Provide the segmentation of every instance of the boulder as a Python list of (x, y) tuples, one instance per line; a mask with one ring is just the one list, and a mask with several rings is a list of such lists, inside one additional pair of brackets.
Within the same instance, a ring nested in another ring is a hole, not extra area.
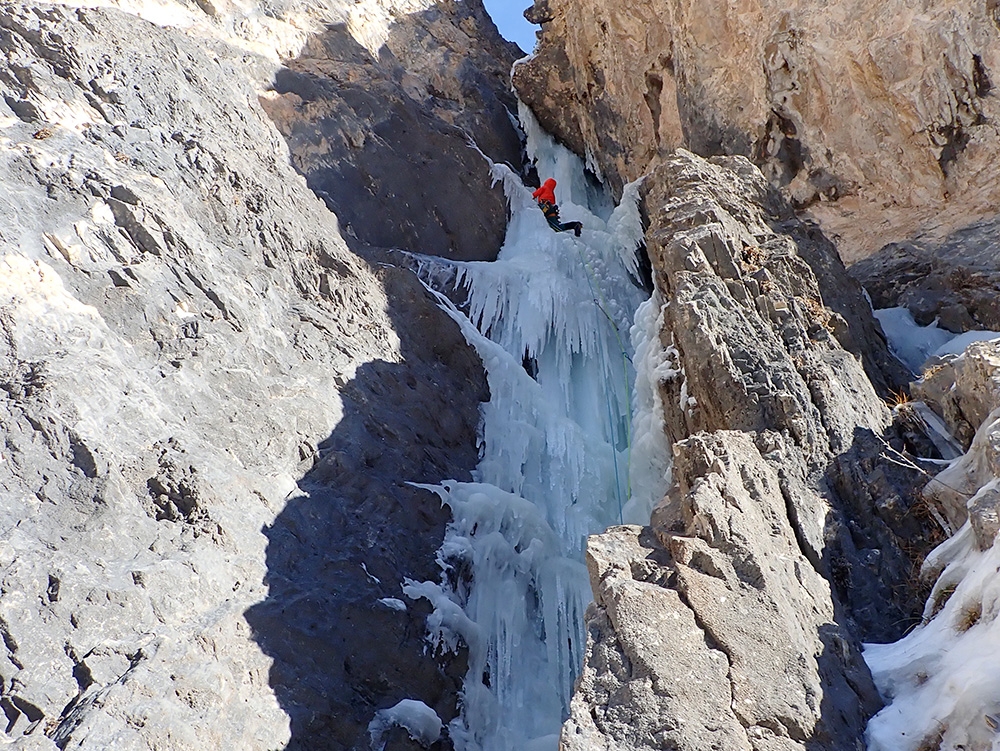
[(961, 355), (944, 357), (939, 364), (927, 368), (920, 378), (910, 386), (912, 397), (923, 401), (943, 419), (947, 428), (966, 450), (971, 443), (976, 431), (992, 411), (1000, 407), (1000, 343), (984, 341), (971, 344)]
[(939, 326), (955, 333), (979, 329), (1000, 330), (1000, 266), (996, 239), (998, 220), (994, 218), (963, 228), (940, 241), (931, 237), (919, 238), (910, 242), (889, 244), (874, 254), (851, 267), (851, 274), (866, 287), (876, 308), (906, 307), (920, 325), (928, 325), (936, 321)]

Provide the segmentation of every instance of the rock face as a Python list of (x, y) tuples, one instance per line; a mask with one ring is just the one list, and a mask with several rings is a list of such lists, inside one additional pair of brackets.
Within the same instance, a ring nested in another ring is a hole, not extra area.
[(1000, 16), (993, 2), (971, 4), (950, 0), (919, 10), (906, 3), (783, 1), (695, 2), (691, 0), (537, 0), (528, 16), (542, 27), (542, 39), (533, 58), (516, 69), (514, 81), (521, 98), (533, 108), (543, 126), (581, 154), (615, 186), (638, 177), (675, 148), (684, 147), (702, 155), (741, 153), (758, 164), (773, 184), (784, 186), (793, 202), (818, 219), (850, 262), (926, 229), (941, 234), (994, 214), (997, 201), (998, 102), (992, 91), (999, 66)]
[[(466, 477), (477, 460), (475, 433), (485, 385), (480, 362), (410, 274), (364, 262), (349, 251), (336, 220), (292, 167), (288, 148), (261, 103), (289, 72), (275, 58), (300, 53), (316, 18), (342, 18), (355, 36), (376, 48), (393, 23), (368, 23), (408, 9), (373, 3), (241, 10), (224, 2), (169, 6), (130, 5), (131, 12), (3, 2), (0, 6), (0, 426), (0, 704), (6, 717), (3, 736), (20, 748), (103, 749), (192, 748), (368, 748), (367, 725), (377, 710), (407, 698), (422, 700), (446, 722), (454, 716), (461, 664), (438, 663), (423, 652), (423, 611), (399, 602), (402, 577), (431, 578), (446, 518), (435, 496), (405, 484)], [(450, 17), (446, 6), (426, 28), (473, 34), (466, 17), (483, 14), (474, 1)], [(452, 233), (453, 247), (419, 242), (425, 233), (449, 236), (442, 224), (408, 230), (419, 251), (456, 249), (470, 238)], [(483, 181), (464, 185), (465, 195), (453, 210), (495, 201)], [(502, 211), (474, 231), (484, 255)], [(440, 156), (456, 175), (473, 164), (454, 149)], [(367, 157), (344, 153), (341, 166), (363, 175)], [(409, 113), (432, 144), (444, 129)], [(387, 748), (410, 748), (405, 733), (390, 732)]]
[(876, 308), (902, 306), (908, 309), (919, 324), (928, 325), (937, 320), (939, 326), (955, 333), (976, 329), (1000, 330), (1000, 257), (997, 244), (998, 221), (993, 220), (979, 223), (954, 233), (940, 242), (925, 237), (911, 242), (888, 245), (851, 268), (851, 272), (867, 289)]
[(645, 200), (650, 219), (648, 248), (663, 315), (661, 342), (675, 360), (660, 385), (667, 433), (674, 446), (673, 482), (647, 529), (621, 527), (590, 539), (587, 558), (597, 602), (589, 613), (588, 656), (562, 741), (565, 748), (796, 749), (856, 749), (867, 720), (881, 705), (859, 651), (859, 639), (892, 639), (919, 615), (919, 596), (892, 590), (890, 583), (904, 579), (929, 543), (930, 531), (913, 521), (913, 501), (923, 476), (893, 469), (893, 455), (902, 445), (872, 383), (891, 383), (892, 359), (877, 335), (859, 287), (848, 278), (829, 241), (795, 220), (745, 158), (701, 159), (681, 151), (646, 178)]
[(381, 48), (374, 55), (355, 38), (347, 24), (332, 25), (308, 40), (301, 51), (276, 76), (262, 103), (289, 143), (295, 166), (343, 223), (349, 236), (373, 246), (406, 249), (463, 260), (492, 260), (500, 246), (506, 226), (506, 208), (502, 191), (492, 191), (489, 164), (477, 147), (494, 160), (520, 168), (522, 146), (510, 118), (517, 105), (509, 89), (509, 70), (521, 51), (501, 39), (480, 3), (451, 2), (406, 15), (392, 25)]

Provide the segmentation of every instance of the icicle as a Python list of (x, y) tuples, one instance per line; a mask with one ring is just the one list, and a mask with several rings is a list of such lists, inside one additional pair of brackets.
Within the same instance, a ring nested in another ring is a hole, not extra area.
[(641, 304), (635, 316), (635, 323), (631, 330), (631, 339), (635, 350), (636, 378), (633, 399), (633, 435), (630, 468), (632, 494), (623, 514), (626, 523), (647, 524), (654, 505), (662, 498), (670, 480), (670, 448), (664, 427), (664, 410), (658, 384), (680, 376), (679, 355), (675, 347), (663, 348), (658, 337), (665, 318), (661, 295), (657, 289), (650, 299)]

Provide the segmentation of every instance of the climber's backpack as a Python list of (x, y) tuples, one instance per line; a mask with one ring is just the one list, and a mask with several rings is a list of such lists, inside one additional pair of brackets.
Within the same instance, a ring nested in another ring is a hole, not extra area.
[(539, 201), (539, 205), (542, 210), (545, 217), (549, 220), (559, 220), (559, 210), (557, 206), (548, 201), (543, 200)]

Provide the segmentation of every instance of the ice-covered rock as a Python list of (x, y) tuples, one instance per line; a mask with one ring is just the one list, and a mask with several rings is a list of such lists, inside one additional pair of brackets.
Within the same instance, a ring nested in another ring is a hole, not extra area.
[(896, 643), (867, 644), (864, 655), (887, 706), (869, 722), (866, 739), (870, 751), (913, 751), (930, 747), (953, 749), (993, 749), (997, 742), (997, 644), (1000, 639), (1000, 579), (996, 576), (1000, 560), (1000, 545), (997, 541), (1000, 474), (1000, 410), (993, 411), (981, 424), (967, 453), (927, 485), (928, 503), (943, 503), (956, 532), (930, 554), (921, 569), (924, 577), (935, 579), (920, 625)]
[(405, 698), (392, 707), (378, 711), (368, 728), (373, 747), (385, 749), (383, 738), (387, 730), (394, 725), (404, 728), (410, 737), (427, 748), (439, 740), (444, 726), (437, 714), (423, 702)]
[[(636, 366), (628, 330), (645, 293), (639, 286), (636, 251), (642, 237), (637, 184), (628, 187), (618, 207), (587, 177), (581, 160), (540, 131), (529, 112), (521, 110), (530, 152), (540, 174), (556, 176), (562, 217), (582, 222), (582, 234), (554, 233), (519, 177), (504, 165), (495, 165), (494, 174), (509, 196), (511, 217), (505, 241), (496, 262), (451, 262), (422, 258), (416, 260), (426, 278), (457, 284), (461, 310), (441, 299), (485, 364), (491, 397), (482, 410), (481, 458), (474, 483), (445, 482), (437, 490), (454, 515), (440, 552), (441, 582), (407, 583), (407, 596), (430, 601), (435, 610), (428, 620), (434, 649), (467, 648), (468, 673), (463, 687), (461, 716), (449, 724), (450, 737), (462, 751), (547, 751), (555, 747), (582, 660), (584, 611), (591, 595), (582, 558), (586, 536), (622, 520), (627, 509), (647, 507), (664, 493), (668, 468), (661, 423), (645, 412), (653, 406), (650, 395), (635, 400), (644, 436), (637, 463), (632, 462), (631, 387), (637, 366), (650, 373), (658, 367), (652, 341)], [(657, 339), (655, 312), (641, 334)], [(630, 501), (631, 479), (641, 486), (641, 500)]]

